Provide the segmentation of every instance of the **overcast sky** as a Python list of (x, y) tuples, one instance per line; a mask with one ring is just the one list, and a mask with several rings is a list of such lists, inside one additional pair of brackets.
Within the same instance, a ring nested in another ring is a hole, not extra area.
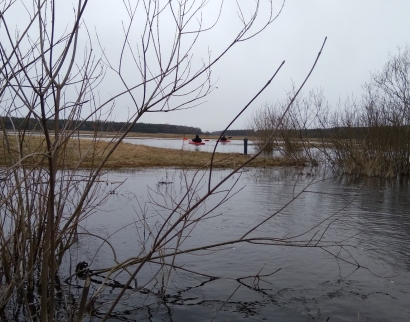
[[(287, 0), (279, 17), (262, 33), (248, 41), (240, 43), (236, 46), (214, 66), (212, 76), (217, 88), (204, 100), (203, 104), (193, 109), (169, 113), (146, 113), (140, 121), (148, 123), (166, 123), (199, 127), (204, 131), (222, 130), (258, 91), (264, 86), (284, 59), (286, 62), (279, 74), (267, 89), (252, 105), (249, 109), (230, 129), (244, 129), (246, 121), (255, 109), (267, 102), (274, 102), (285, 97), (286, 91), (290, 91), (292, 80), (298, 87), (309, 71), (326, 36), (328, 40), (317, 66), (305, 87), (304, 92), (317, 88), (323, 89), (324, 94), (332, 108), (336, 108), (339, 99), (343, 101), (349, 96), (361, 97), (362, 85), (370, 79), (370, 73), (380, 70), (387, 61), (390, 54), (396, 54), (399, 47), (403, 47), (410, 42), (410, 0)], [(91, 0), (83, 18), (93, 39), (94, 50), (98, 49), (98, 43), (93, 35), (96, 31), (108, 57), (118, 57), (122, 47), (122, 23), (128, 19), (121, 0)], [(196, 44), (193, 53), (199, 62), (208, 55), (208, 48), (215, 58), (232, 39), (238, 30), (238, 20), (235, 0), (226, 0), (219, 23), (211, 32), (201, 35)], [(133, 102), (128, 96), (118, 100), (112, 116), (117, 121), (124, 121), (132, 110)], [(57, 1), (58, 9), (57, 20), (61, 22), (57, 29), (65, 30), (69, 24), (63, 20), (72, 15), (71, 0)], [(107, 98), (121, 90), (121, 82), (116, 78), (105, 78), (103, 86), (98, 89), (102, 98)], [(24, 16), (29, 17), (23, 8), (16, 7), (15, 11), (9, 10), (7, 18), (10, 24), (14, 23), (21, 30)], [(210, 0), (207, 8), (203, 13), (204, 23), (209, 25), (218, 13), (218, 4), (222, 0)], [(135, 78), (138, 73), (132, 61), (127, 58), (124, 62), (124, 71), (128, 73), (129, 80), (136, 82)], [(246, 15), (253, 0), (239, 0)], [(161, 43), (164, 53), (173, 35), (162, 39)], [(272, 0), (276, 14), (282, 6), (283, 0)], [(136, 17), (135, 28), (141, 28), (143, 19)], [(161, 27), (166, 34), (168, 22), (166, 16)], [(136, 33), (130, 40), (133, 44), (141, 40)], [(262, 12), (260, 17), (266, 17), (266, 12)], [(81, 57), (82, 47), (76, 57)]]
[(360, 97), (363, 84), (369, 80), (370, 73), (381, 69), (387, 61), (390, 54), (397, 54), (397, 47), (403, 47), (410, 42), (410, 0), (287, 0), (280, 16), (271, 26), (256, 38), (240, 45), (225, 57), (214, 69), (214, 77), (219, 77), (218, 89), (211, 94), (203, 105), (193, 110), (144, 117), (142, 121), (149, 122), (188, 125), (200, 127), (204, 131), (211, 131), (223, 129), (231, 119), (266, 82), (283, 60), (286, 60), (285, 66), (267, 90), (260, 96), (247, 113), (232, 126), (233, 130), (243, 128), (253, 109), (268, 101), (272, 102), (284, 97), (285, 92), (290, 88), (292, 80), (299, 85), (310, 69), (324, 39), (327, 35), (328, 40), (316, 69), (305, 88), (305, 92), (312, 88), (322, 88), (331, 106), (336, 106), (339, 99), (343, 100), (350, 95)]
[[(286, 60), (286, 64), (276, 79), (245, 115), (234, 124), (233, 128), (243, 128), (246, 118), (250, 116), (252, 109), (268, 101), (275, 101), (283, 96), (290, 87), (292, 79), (298, 86), (309, 70), (326, 35), (328, 40), (316, 69), (307, 84), (305, 92), (312, 88), (322, 88), (331, 106), (336, 107), (339, 98), (343, 100), (349, 95), (360, 96), (362, 92), (362, 85), (369, 80), (370, 73), (381, 69), (386, 62), (390, 54), (396, 54), (398, 46), (402, 47), (410, 42), (410, 1), (402, 0), (287, 0), (280, 16), (264, 33), (244, 45), (214, 70), (219, 76), (218, 91), (214, 92), (203, 106), (194, 111), (187, 113), (179, 119), (168, 118), (170, 123), (187, 124), (198, 126), (207, 131), (221, 130), (229, 120), (254, 94), (267, 80), (282, 60)], [(195, 118), (196, 112), (201, 114), (200, 120)]]

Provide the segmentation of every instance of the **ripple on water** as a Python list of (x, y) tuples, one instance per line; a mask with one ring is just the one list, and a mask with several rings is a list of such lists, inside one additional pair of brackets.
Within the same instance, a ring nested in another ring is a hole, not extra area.
[[(187, 237), (181, 249), (238, 238), (262, 220), (271, 218), (251, 235), (278, 238), (296, 238), (312, 246), (311, 239), (320, 237), (322, 242), (342, 242), (351, 246), (343, 248), (336, 245), (322, 249), (244, 244), (227, 245), (214, 252), (206, 251), (177, 258), (177, 264), (187, 269), (222, 278), (212, 280), (179, 270), (166, 271), (173, 278), (168, 287), (169, 307), (176, 321), (209, 321), (218, 310), (217, 321), (248, 319), (262, 320), (299, 321), (339, 321), (410, 321), (410, 293), (410, 219), (408, 214), (410, 191), (400, 183), (387, 183), (378, 180), (334, 178), (323, 180), (323, 176), (299, 176), (288, 169), (250, 170), (240, 178), (236, 189), (244, 188), (213, 213), (213, 217), (200, 224)], [(168, 170), (155, 169), (131, 174), (110, 174), (112, 180), (126, 176), (127, 180), (121, 191), (134, 194), (135, 198), (117, 196), (108, 200), (103, 212), (96, 212), (87, 223), (87, 229), (98, 233), (107, 229), (111, 233), (127, 224), (134, 223), (113, 235), (110, 240), (119, 250), (120, 258), (138, 256), (142, 246), (143, 226), (140, 221), (143, 216), (141, 209), (145, 209), (145, 216), (153, 232), (161, 225), (161, 218), (166, 212), (145, 203), (147, 185), (155, 191), (158, 178), (169, 174)], [(142, 320), (149, 316), (154, 321), (166, 319), (169, 310), (152, 294), (132, 294), (120, 310)], [(176, 199), (183, 191), (182, 176), (175, 172), (173, 176), (174, 185), (167, 188), (166, 194)], [(110, 265), (113, 257), (109, 249), (103, 248), (98, 256), (106, 265)], [(153, 263), (139, 275), (140, 282), (147, 281), (157, 267)], [(89, 258), (100, 241), (89, 241), (84, 257)], [(219, 200), (211, 198), (200, 211), (211, 209)], [(259, 279), (245, 277), (259, 273), (267, 276)], [(227, 172), (215, 171), (215, 179), (222, 177)], [(114, 294), (105, 294), (105, 300), (112, 300)], [(301, 195), (292, 202), (292, 197), (302, 191)], [(346, 262), (361, 264), (361, 269)], [(150, 284), (154, 290), (161, 283), (157, 278), (158, 285)], [(113, 217), (109, 210), (122, 215)], [(295, 237), (310, 229), (308, 233)]]

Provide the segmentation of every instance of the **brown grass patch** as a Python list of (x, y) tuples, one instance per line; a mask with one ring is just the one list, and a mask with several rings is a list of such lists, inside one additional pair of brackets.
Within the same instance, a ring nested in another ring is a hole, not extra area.
[[(169, 149), (152, 147), (127, 143), (121, 143), (107, 161), (104, 167), (114, 169), (150, 167), (168, 167), (197, 168), (209, 166), (212, 158), (212, 153)], [(59, 158), (59, 168), (93, 168), (99, 166), (103, 159), (107, 154), (113, 143), (107, 142), (103, 140), (85, 140), (71, 139), (60, 149)], [(24, 156), (36, 152), (36, 154), (24, 159), (23, 164), (30, 166), (40, 165), (47, 166), (47, 159), (45, 154), (38, 154), (46, 152), (46, 146), (43, 139), (36, 137), (32, 137), (24, 142), (23, 146)], [(214, 168), (233, 168), (249, 160), (252, 156), (236, 153), (216, 153), (214, 159)], [(270, 158), (258, 157), (247, 166), (256, 167), (285, 166), (295, 165), (294, 161), (277, 158)], [(18, 159), (17, 149), (14, 146), (9, 149), (5, 149), (4, 144), (0, 144), (0, 148), (2, 152), (0, 156), (0, 165), (5, 166), (10, 166), (16, 161), (11, 161), (11, 155), (15, 158), (14, 160)]]
[[(178, 150), (160, 148), (122, 143), (118, 148), (108, 162), (107, 166), (113, 168), (151, 167), (178, 167), (197, 168), (210, 165), (212, 153), (206, 152)], [(214, 167), (221, 168), (233, 168), (249, 160), (251, 156), (237, 153), (216, 153), (214, 157)], [(281, 159), (270, 159), (260, 157), (251, 162), (249, 166), (260, 167), (284, 165), (288, 163)]]

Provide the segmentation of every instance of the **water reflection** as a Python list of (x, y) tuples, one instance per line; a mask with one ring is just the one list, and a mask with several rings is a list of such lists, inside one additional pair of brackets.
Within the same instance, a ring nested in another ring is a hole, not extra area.
[[(236, 175), (222, 187), (222, 191), (237, 182), (230, 200), (217, 208), (210, 218), (199, 223), (185, 238), (183, 249), (235, 239), (265, 219), (266, 223), (249, 236), (260, 237), (264, 236), (301, 241), (305, 247), (256, 245), (251, 243), (227, 245), (216, 252), (206, 251), (178, 256), (176, 263), (181, 269), (165, 271), (173, 278), (167, 289), (167, 305), (162, 304), (153, 294), (130, 293), (129, 298), (118, 307), (118, 312), (127, 312), (127, 319), (160, 321), (173, 319), (177, 321), (209, 321), (222, 306), (214, 321), (237, 320), (247, 318), (258, 320), (307, 321), (346, 321), (358, 320), (409, 321), (410, 285), (410, 227), (408, 182), (333, 176), (317, 169), (255, 169)], [(110, 173), (107, 180), (126, 182), (110, 198), (109, 202), (88, 221), (85, 228), (91, 232), (105, 236), (116, 250), (115, 259), (122, 260), (138, 255), (144, 242), (149, 246), (150, 234), (159, 230), (168, 210), (185, 191), (187, 179), (193, 176), (193, 171), (184, 172), (161, 169), (149, 169), (143, 171)], [(110, 247), (104, 245), (96, 252), (101, 243), (90, 236), (81, 238), (78, 249), (79, 257), (92, 263), (94, 267), (112, 266), (114, 257)], [(148, 288), (157, 289), (160, 278), (151, 281), (152, 274), (159, 266), (154, 263), (146, 266), (138, 277), (139, 284), (146, 282)], [(222, 200), (222, 193), (207, 201), (203, 207), (196, 210), (198, 215), (211, 209)], [(100, 298), (101, 303), (112, 300), (116, 290)], [(214, 171), (213, 180), (222, 179), (227, 171)], [(198, 182), (198, 199), (207, 184)], [(265, 277), (258, 279), (246, 277), (259, 273)], [(319, 236), (321, 248), (312, 248)], [(201, 272), (202, 276), (194, 275), (191, 271)]]
[[(156, 147), (174, 149), (181, 149), (189, 151), (194, 151), (213, 152), (216, 145), (216, 140), (204, 140), (205, 145), (195, 145), (189, 144), (188, 140), (177, 139), (141, 138), (127, 138), (123, 141), (128, 143), (146, 145)], [(216, 152), (225, 153), (244, 153), (244, 144), (242, 140), (232, 140), (228, 143), (218, 143), (216, 150)], [(248, 154), (252, 154), (256, 152), (256, 151), (253, 145), (248, 146)]]

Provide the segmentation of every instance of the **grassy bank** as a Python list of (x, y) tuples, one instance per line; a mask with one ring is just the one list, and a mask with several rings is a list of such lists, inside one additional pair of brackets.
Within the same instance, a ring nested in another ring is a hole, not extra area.
[[(152, 167), (176, 167), (199, 168), (210, 164), (212, 154), (208, 152), (203, 152), (167, 149), (124, 143), (117, 149), (107, 165), (108, 167), (115, 168)], [(214, 167), (221, 168), (232, 168), (237, 166), (242, 163), (246, 162), (252, 156), (235, 153), (216, 153), (214, 159)], [(289, 160), (266, 158), (259, 157), (252, 161), (248, 166), (261, 167), (285, 165), (293, 165)]]
[[(211, 160), (212, 154), (208, 152), (203, 152), (179, 150), (168, 149), (152, 147), (127, 143), (121, 143), (106, 163), (105, 168), (117, 169), (149, 167), (176, 167), (197, 168), (209, 165)], [(111, 145), (104, 141), (78, 140), (71, 139), (62, 148), (60, 152), (59, 163), (59, 168), (89, 168), (97, 166), (106, 155)], [(23, 151), (24, 159), (23, 164), (28, 165), (46, 165), (45, 148), (45, 143), (39, 138), (34, 137), (25, 141), (20, 150)], [(219, 168), (232, 168), (247, 161), (251, 156), (238, 153), (216, 153), (214, 159), (214, 167)], [(267, 167), (276, 166), (295, 165), (295, 161), (278, 158), (268, 158), (258, 157), (247, 166), (256, 167)], [(6, 149), (3, 139), (0, 148), (3, 152), (0, 156), (0, 165), (8, 167), (16, 163), (16, 160), (19, 159), (16, 146)]]

